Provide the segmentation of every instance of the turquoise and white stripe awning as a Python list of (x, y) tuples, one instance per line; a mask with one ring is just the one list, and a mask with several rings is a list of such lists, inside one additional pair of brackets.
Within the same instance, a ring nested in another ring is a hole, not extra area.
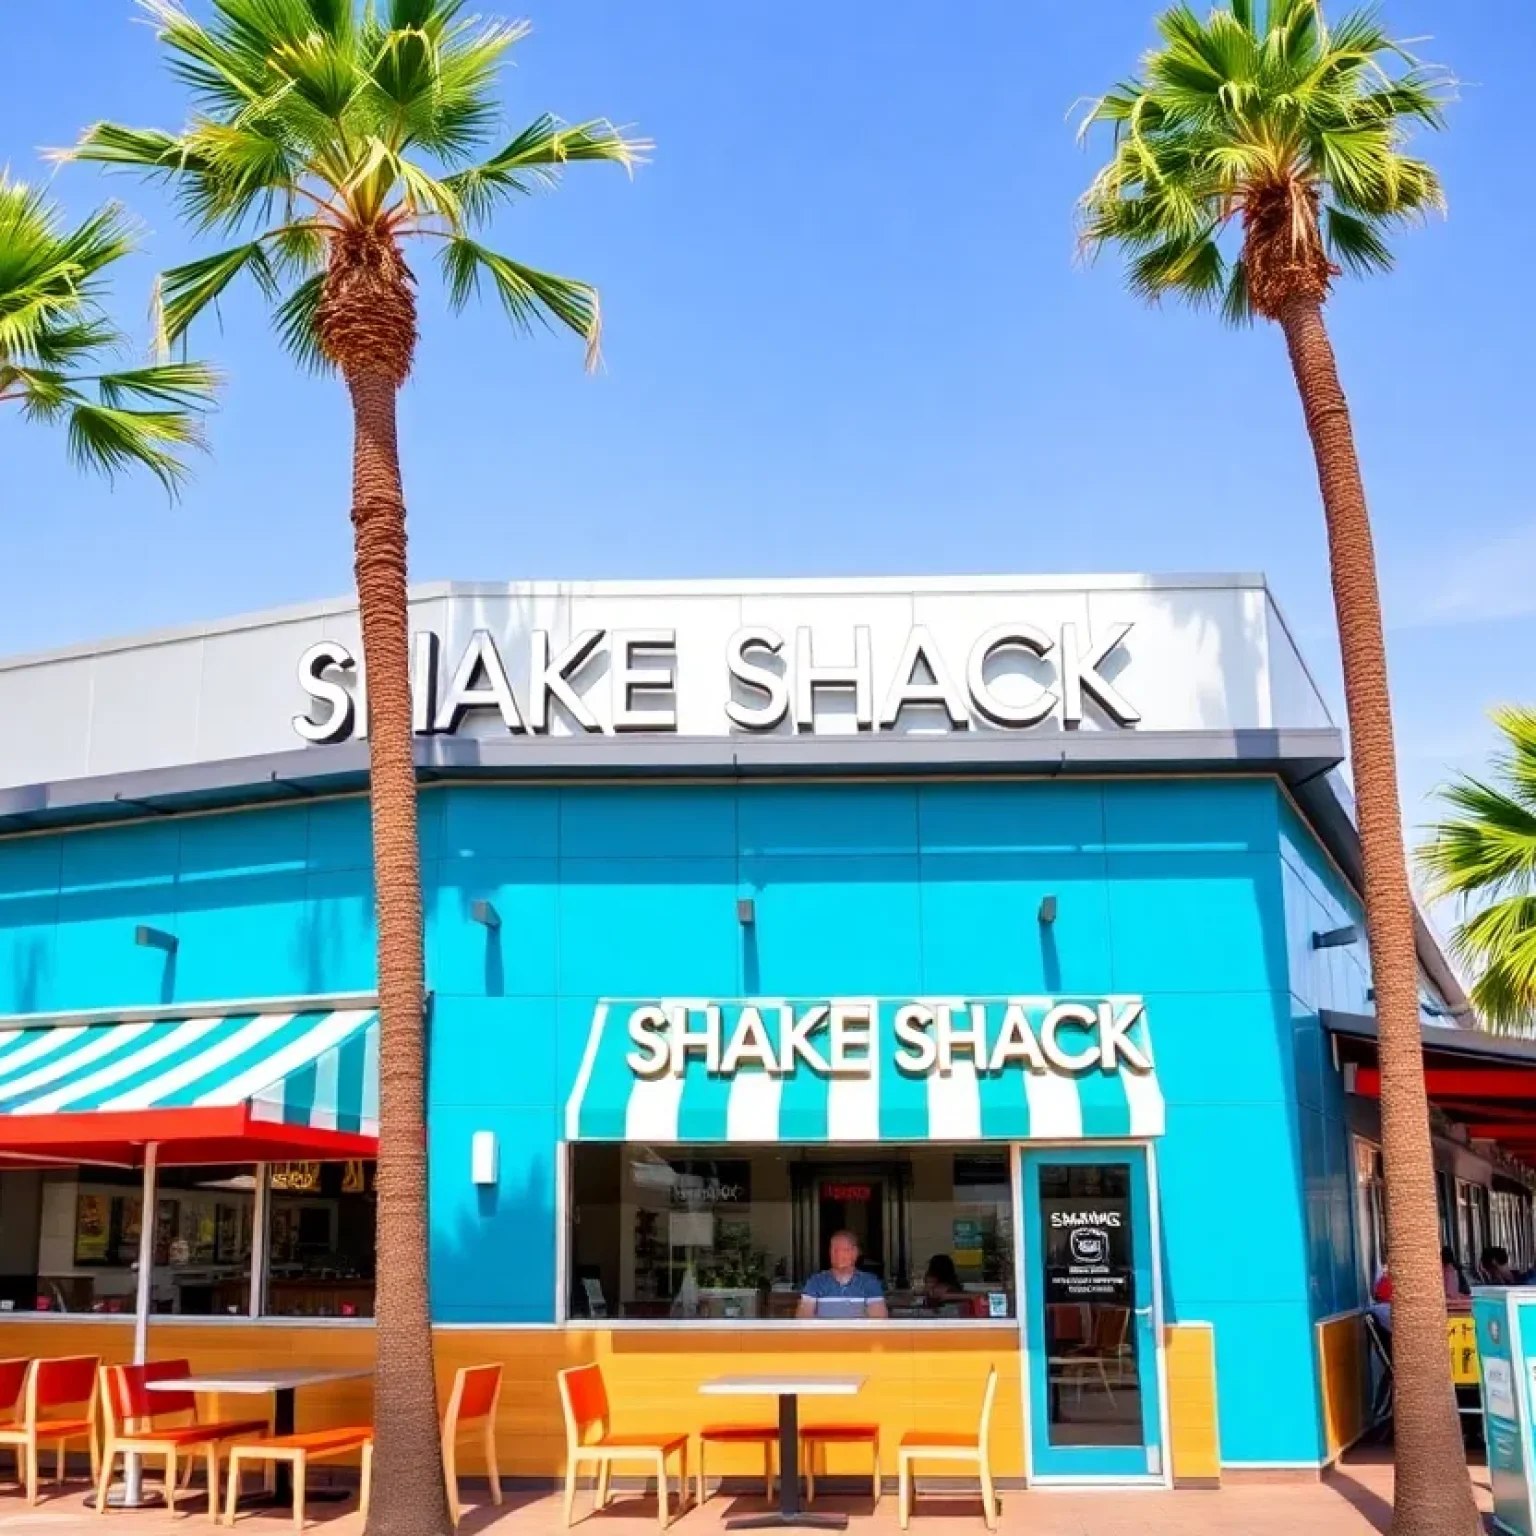
[(579, 1074), (566, 1107), (566, 1139), (664, 1143), (876, 1143), (923, 1141), (1140, 1139), (1162, 1135), (1165, 1116), (1142, 999), (1122, 996), (1075, 999), (1041, 997), (712, 1001), (699, 999), (605, 1000), (596, 1005)]
[(221, 1145), (249, 1138), (289, 1149), (300, 1143), (359, 1152), (378, 1132), (378, 1014), (375, 1006), (324, 1006), (319, 998), (282, 1006), (231, 1007), (218, 1012), (141, 1012), (118, 1017), (94, 1015), (0, 1024), (0, 1154), (24, 1155), (27, 1148), (190, 1141)]

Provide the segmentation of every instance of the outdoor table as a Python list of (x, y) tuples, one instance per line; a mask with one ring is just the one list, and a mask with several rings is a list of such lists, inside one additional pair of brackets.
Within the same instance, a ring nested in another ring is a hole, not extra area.
[(798, 1396), (853, 1396), (863, 1387), (865, 1377), (795, 1374), (791, 1375), (742, 1375), (718, 1377), (702, 1383), (699, 1390), (703, 1395), (777, 1396), (779, 1408), (779, 1510), (770, 1513), (729, 1518), (725, 1523), (726, 1529), (782, 1528), (788, 1527), (840, 1530), (847, 1528), (847, 1515), (838, 1513), (814, 1513), (800, 1510), (798, 1442)]
[[(189, 1392), (213, 1395), (274, 1395), (273, 1435), (282, 1436), (295, 1433), (295, 1407), (298, 1388), (372, 1376), (372, 1368), (322, 1367), (313, 1369), (240, 1369), (222, 1373), (192, 1375), (145, 1382), (150, 1391)], [(292, 1467), (283, 1461), (275, 1463), (275, 1487), (273, 1493), (241, 1497), (241, 1505), (287, 1508), (293, 1507)], [(308, 1490), (307, 1501), (336, 1501), (349, 1496), (343, 1489)]]

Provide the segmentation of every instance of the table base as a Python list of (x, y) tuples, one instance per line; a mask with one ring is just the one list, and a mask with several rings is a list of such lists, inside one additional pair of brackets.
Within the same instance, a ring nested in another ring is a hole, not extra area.
[(726, 1518), (723, 1528), (730, 1530), (801, 1528), (827, 1530), (847, 1530), (848, 1516), (843, 1513), (800, 1511), (793, 1512), (775, 1511), (754, 1515)]
[[(139, 1509), (164, 1507), (165, 1501), (163, 1493), (142, 1488), (137, 1499), (130, 1502), (127, 1488), (122, 1482), (109, 1487), (106, 1502), (108, 1509)], [(94, 1509), (97, 1505), (97, 1494), (93, 1491), (84, 1497), (83, 1502), (86, 1507)]]

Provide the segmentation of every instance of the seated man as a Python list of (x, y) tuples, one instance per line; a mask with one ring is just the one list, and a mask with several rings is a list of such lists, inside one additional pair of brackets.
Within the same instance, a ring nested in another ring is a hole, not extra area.
[(796, 1315), (801, 1318), (887, 1318), (889, 1313), (880, 1279), (872, 1274), (858, 1269), (859, 1243), (852, 1233), (845, 1230), (834, 1234), (830, 1241), (830, 1267), (810, 1277), (803, 1288)]

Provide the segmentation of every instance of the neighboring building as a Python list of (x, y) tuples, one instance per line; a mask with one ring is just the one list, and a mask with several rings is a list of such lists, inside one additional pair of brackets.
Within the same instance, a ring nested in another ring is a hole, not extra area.
[[(1001, 1368), (994, 1464), (1012, 1478), (1165, 1482), (1325, 1464), (1364, 1423), (1362, 1309), (1383, 1253), (1369, 970), (1341, 739), (1260, 577), (1200, 576), (418, 587), (413, 602), (429, 1030), (432, 1291), (441, 1365), (505, 1359), (501, 1464), (512, 1475), (553, 1478), (564, 1455), (553, 1371), (601, 1358), (617, 1399), (676, 1426), (705, 1420), (697, 1382), (723, 1365), (768, 1367), (795, 1334), (868, 1378), (845, 1411), (897, 1434), (944, 1407), (969, 1418), (989, 1362)], [(140, 1244), (151, 1249), (152, 1348), (203, 1357), (353, 1361), (371, 1355), (377, 1051), (373, 907), (355, 604), (337, 602), (0, 664), (0, 1308), (0, 1355), (130, 1350)], [(1530, 1185), (1500, 1085), (1536, 1068), (1524, 1051), (1454, 1027), (1467, 1003), (1426, 928), (1420, 931), (1424, 997), (1436, 1120), (1446, 1235), (1471, 1265), (1493, 1240), (1532, 1265)], [(890, 1320), (794, 1321), (796, 1298), (838, 1229), (853, 1230), (889, 1298)], [(367, 1411), (356, 1385), (300, 1405), (315, 1420)], [(962, 1292), (924, 1294), (933, 1256), (952, 1259)], [(152, 1231), (145, 1233), (143, 1166), (152, 1143), (159, 1166)]]

